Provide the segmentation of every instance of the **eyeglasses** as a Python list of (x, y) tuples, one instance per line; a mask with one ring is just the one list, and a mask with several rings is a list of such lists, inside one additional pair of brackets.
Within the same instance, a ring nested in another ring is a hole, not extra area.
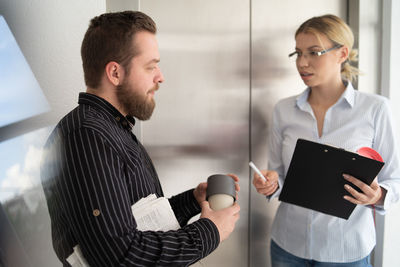
[[(312, 51), (304, 52), (296, 51), (289, 54), (289, 58), (292, 58), (297, 60), (301, 58), (300, 57), (304, 55), (305, 58), (314, 59), (319, 57), (331, 51), (342, 47), (344, 45), (336, 45), (332, 47), (331, 48), (320, 51)], [(293, 56), (297, 55), (296, 56), (296, 57)]]

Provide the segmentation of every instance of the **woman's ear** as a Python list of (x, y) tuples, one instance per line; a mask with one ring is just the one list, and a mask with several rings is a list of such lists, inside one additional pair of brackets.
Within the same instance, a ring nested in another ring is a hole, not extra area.
[(349, 55), (349, 50), (347, 46), (345, 45), (344, 45), (338, 49), (339, 55), (339, 61), (338, 63), (342, 64), (344, 62), (348, 59)]
[(106, 64), (105, 71), (106, 76), (110, 83), (111, 83), (115, 86), (117, 86), (121, 84), (123, 79), (124, 71), (121, 65), (113, 61), (112, 61)]

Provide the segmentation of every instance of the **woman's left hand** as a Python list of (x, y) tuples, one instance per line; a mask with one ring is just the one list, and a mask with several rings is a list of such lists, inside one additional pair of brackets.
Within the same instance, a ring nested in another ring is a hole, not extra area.
[(352, 195), (350, 196), (347, 195), (343, 197), (350, 202), (355, 204), (366, 205), (382, 205), (386, 194), (386, 190), (380, 187), (377, 181), (376, 177), (370, 186), (366, 184), (360, 180), (352, 176), (347, 174), (343, 174), (343, 177), (349, 182), (353, 184), (359, 188), (362, 192), (361, 193), (356, 190), (350, 186), (346, 184), (345, 189)]

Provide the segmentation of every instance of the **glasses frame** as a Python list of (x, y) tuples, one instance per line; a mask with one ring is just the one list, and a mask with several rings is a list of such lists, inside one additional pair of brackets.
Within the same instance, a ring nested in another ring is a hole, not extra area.
[[(343, 47), (344, 46), (339, 44), (327, 49), (320, 51), (310, 51), (309, 53), (310, 55), (314, 55), (318, 57), (319, 57), (329, 52), (330, 51)], [(295, 51), (291, 53), (287, 56), (290, 58), (295, 55), (300, 53), (297, 51)], [(296, 59), (298, 59), (300, 58), (299, 54)]]

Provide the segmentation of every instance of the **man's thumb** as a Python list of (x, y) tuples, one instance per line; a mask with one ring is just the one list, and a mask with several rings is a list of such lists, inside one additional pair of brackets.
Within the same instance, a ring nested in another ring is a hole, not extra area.
[(201, 209), (204, 209), (209, 210), (210, 208), (209, 202), (207, 201), (202, 201), (201, 204)]

